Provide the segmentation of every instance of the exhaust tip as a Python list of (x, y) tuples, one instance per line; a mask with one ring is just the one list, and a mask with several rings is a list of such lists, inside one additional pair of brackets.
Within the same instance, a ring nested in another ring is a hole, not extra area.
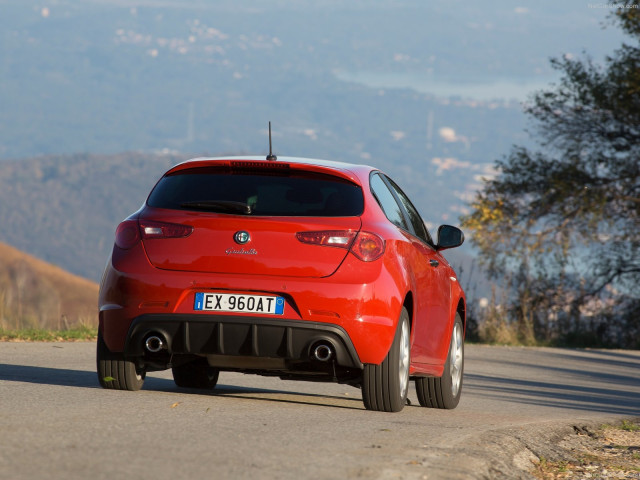
[(162, 350), (165, 346), (164, 342), (162, 338), (156, 335), (151, 335), (145, 339), (145, 347), (148, 352), (152, 353), (156, 353)]
[(333, 354), (333, 349), (330, 345), (322, 343), (322, 344), (317, 345), (313, 351), (313, 358), (321, 362), (327, 362), (332, 358)]

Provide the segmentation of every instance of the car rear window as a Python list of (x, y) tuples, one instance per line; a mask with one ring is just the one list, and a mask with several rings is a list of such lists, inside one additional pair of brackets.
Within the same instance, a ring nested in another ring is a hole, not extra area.
[(285, 169), (278, 171), (249, 170), (214, 167), (203, 167), (179, 171), (165, 176), (161, 179), (151, 193), (147, 201), (148, 205), (159, 208), (182, 210), (214, 211), (222, 213), (245, 214), (260, 216), (323, 216), (334, 217), (357, 216), (362, 214), (364, 207), (364, 200), (361, 187), (344, 179), (330, 175)]

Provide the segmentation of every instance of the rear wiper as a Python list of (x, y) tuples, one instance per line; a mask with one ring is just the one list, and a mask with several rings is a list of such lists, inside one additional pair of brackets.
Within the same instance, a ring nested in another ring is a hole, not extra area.
[(226, 213), (228, 212), (245, 214), (249, 215), (252, 211), (251, 206), (243, 202), (219, 200), (215, 200), (211, 201), (207, 200), (205, 201), (200, 201), (186, 202), (181, 204), (180, 207), (183, 208), (195, 209)]

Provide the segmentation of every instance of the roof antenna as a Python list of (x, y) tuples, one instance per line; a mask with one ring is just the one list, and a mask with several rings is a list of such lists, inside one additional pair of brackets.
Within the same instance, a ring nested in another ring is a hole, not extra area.
[(269, 161), (273, 161), (277, 160), (277, 156), (272, 154), (272, 148), (271, 129), (271, 123), (269, 120), (269, 153), (265, 159)]

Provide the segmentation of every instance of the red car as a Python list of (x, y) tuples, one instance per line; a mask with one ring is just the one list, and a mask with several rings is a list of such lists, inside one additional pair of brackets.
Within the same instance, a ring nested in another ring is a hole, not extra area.
[(292, 379), (341, 382), (361, 388), (366, 409), (397, 412), (405, 406), (409, 381), (414, 378), (421, 406), (453, 409), (459, 402), (462, 382), (466, 300), (454, 271), (440, 252), (463, 244), (464, 236), (457, 227), (442, 225), (434, 242), (412, 202), (388, 176), (373, 167), (327, 161), (271, 157), (199, 158), (176, 165), (163, 175), (141, 208), (118, 226), (114, 246), (100, 285), (97, 366), (99, 381), (105, 389), (139, 390), (147, 372), (171, 368), (176, 385), (188, 388), (214, 388), (220, 371), (236, 371)]

